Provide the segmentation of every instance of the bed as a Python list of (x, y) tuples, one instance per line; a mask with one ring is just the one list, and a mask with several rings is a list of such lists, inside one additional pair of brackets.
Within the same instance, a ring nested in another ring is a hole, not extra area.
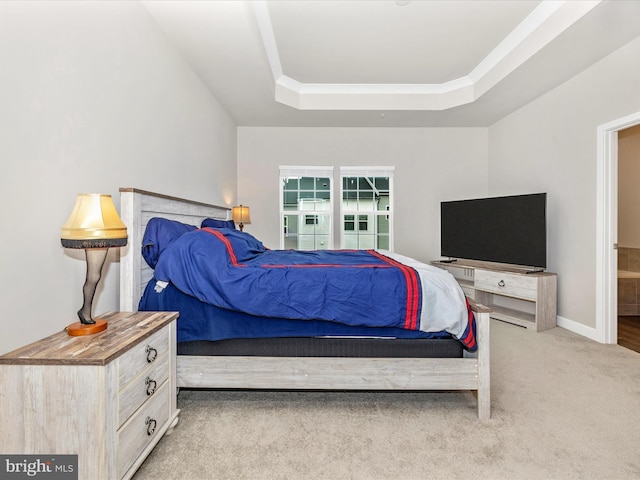
[[(177, 383), (179, 388), (257, 389), (395, 390), (471, 390), (476, 394), (479, 419), (490, 418), (490, 380), (489, 309), (469, 300), (469, 310), (472, 314), (473, 335), (464, 345), (459, 338), (416, 330), (405, 335), (408, 330), (401, 325), (373, 326), (377, 333), (387, 329), (383, 335), (369, 335), (370, 326), (348, 325), (342, 326), (323, 320), (297, 320), (285, 311), (277, 318), (268, 318), (270, 331), (280, 332), (261, 337), (259, 326), (265, 319), (255, 313), (237, 312), (191, 298), (182, 291), (193, 280), (188, 277), (178, 289), (172, 282), (181, 283), (179, 278), (166, 282), (157, 282), (156, 276), (170, 271), (168, 260), (154, 271), (143, 256), (141, 249), (148, 225), (158, 219), (199, 227), (205, 219), (228, 221), (231, 209), (132, 188), (121, 188), (121, 217), (128, 228), (129, 244), (121, 250), (120, 271), (120, 311), (137, 311), (141, 305), (145, 309), (179, 310), (178, 334)], [(240, 339), (229, 338), (234, 334), (223, 335), (204, 341), (196, 336), (190, 337), (188, 325), (207, 325), (206, 316), (213, 316), (219, 324), (236, 328), (239, 314), (243, 324), (254, 326), (258, 329)], [(230, 257), (236, 251), (229, 249), (230, 240), (251, 238), (224, 229), (204, 228), (190, 235), (204, 242), (216, 242), (224, 245)], [(162, 303), (145, 303), (151, 289), (161, 292)], [(370, 252), (372, 260), (395, 264), (395, 260)], [(305, 329), (303, 333), (287, 335), (290, 328)], [(328, 334), (324, 334), (326, 328), (334, 329)], [(270, 263), (269, 270), (276, 271)]]

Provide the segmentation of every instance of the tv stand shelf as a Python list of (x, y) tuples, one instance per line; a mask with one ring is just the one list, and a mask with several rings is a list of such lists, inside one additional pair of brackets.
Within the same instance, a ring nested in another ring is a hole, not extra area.
[(509, 266), (468, 260), (458, 260), (454, 262), (433, 261), (432, 265), (446, 270), (454, 276), (467, 296), (492, 309), (491, 318), (522, 326), (535, 331), (547, 330), (556, 326), (557, 292), (557, 275), (549, 272), (534, 272)]

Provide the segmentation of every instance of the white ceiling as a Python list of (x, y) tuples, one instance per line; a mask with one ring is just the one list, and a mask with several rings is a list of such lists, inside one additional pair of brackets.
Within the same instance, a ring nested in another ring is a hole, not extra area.
[(581, 1), (499, 0), (372, 0), (347, 0), (171, 1), (163, 0), (142, 2), (175, 47), (240, 126), (487, 126), (561, 83), (640, 34), (640, 0)]

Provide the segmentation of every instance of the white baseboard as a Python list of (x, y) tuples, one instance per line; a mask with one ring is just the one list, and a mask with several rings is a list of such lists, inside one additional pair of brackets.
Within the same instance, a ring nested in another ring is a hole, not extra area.
[(602, 343), (601, 336), (598, 332), (596, 328), (587, 326), (583, 324), (574, 321), (557, 315), (557, 326), (561, 327), (580, 335), (600, 343)]

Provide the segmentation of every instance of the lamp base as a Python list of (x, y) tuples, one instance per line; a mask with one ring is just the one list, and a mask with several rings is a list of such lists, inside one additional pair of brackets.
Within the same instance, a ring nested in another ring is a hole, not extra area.
[(107, 329), (108, 324), (106, 320), (100, 319), (96, 319), (94, 324), (84, 324), (80, 322), (73, 323), (66, 327), (67, 332), (69, 336), (82, 336), (95, 334), (103, 331)]

